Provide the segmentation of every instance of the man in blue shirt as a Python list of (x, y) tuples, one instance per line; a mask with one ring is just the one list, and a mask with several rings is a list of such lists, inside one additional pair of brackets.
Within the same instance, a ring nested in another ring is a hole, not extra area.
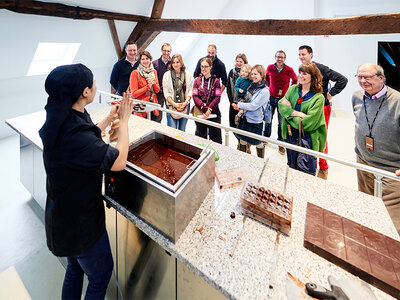
[(122, 94), (128, 90), (129, 85), (129, 81), (131, 72), (137, 68), (139, 64), (137, 60), (137, 46), (133, 41), (128, 41), (125, 46), (126, 56), (118, 60), (114, 65), (110, 78), (110, 83), (112, 87), (117, 93), (118, 95), (122, 96)]
[[(157, 95), (157, 100), (159, 104), (163, 107), (165, 102), (165, 98), (163, 92), (163, 85), (162, 87), (163, 78), (164, 74), (168, 71), (170, 65), (170, 61), (171, 59), (170, 54), (172, 50), (171, 45), (168, 43), (164, 43), (161, 48), (161, 52), (162, 54), (160, 58), (152, 62), (154, 67), (154, 68), (157, 72), (158, 81), (160, 86), (160, 91)], [(158, 116), (154, 116), (154, 121), (158, 122), (160, 123), (162, 119), (162, 113), (160, 110)], [(152, 118), (153, 120), (153, 116), (152, 114)]]

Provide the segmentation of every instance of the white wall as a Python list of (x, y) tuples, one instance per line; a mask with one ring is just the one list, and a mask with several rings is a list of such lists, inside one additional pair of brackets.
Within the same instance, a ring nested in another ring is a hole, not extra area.
[[(358, 66), (367, 62), (377, 63), (378, 41), (400, 41), (400, 33), (398, 34), (364, 35), (330, 36), (324, 37), (319, 36), (315, 37), (314, 57), (316, 61), (324, 64), (346, 76), (349, 81), (347, 86), (333, 101), (333, 108), (352, 115), (351, 98), (353, 92), (360, 89), (357, 81), (354, 77)], [(343, 0), (336, 0), (334, 1), (316, 1), (316, 18), (323, 18), (344, 17), (356, 15), (360, 15), (386, 13), (399, 12), (399, 0), (382, 0), (378, 2), (370, 0), (355, 0), (351, 1)]]
[(3, 121), (20, 115), (42, 110), (48, 98), (44, 88), (45, 75), (37, 76), (25, 76), (32, 60), (37, 46), (39, 42), (77, 42), (82, 43), (73, 63), (83, 63), (93, 71), (98, 86), (109, 90), (109, 77), (111, 69), (117, 58), (106, 20), (99, 20), (81, 21), (59, 18), (18, 14), (4, 10), (0, 10), (0, 34), (2, 45), (0, 49), (0, 92), (0, 138), (13, 134), (14, 133)]

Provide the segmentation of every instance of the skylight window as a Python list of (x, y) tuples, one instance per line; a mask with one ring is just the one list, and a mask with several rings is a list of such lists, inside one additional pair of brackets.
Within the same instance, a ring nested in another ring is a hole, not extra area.
[(178, 51), (183, 51), (187, 49), (198, 35), (198, 33), (180, 33), (178, 37), (175, 41), (173, 45), (172, 44), (172, 48), (175, 52)]
[(39, 43), (35, 53), (34, 57), (27, 73), (27, 76), (40, 75), (48, 74), (51, 70), (60, 65), (71, 64), (73, 61), (80, 47), (81, 43)]

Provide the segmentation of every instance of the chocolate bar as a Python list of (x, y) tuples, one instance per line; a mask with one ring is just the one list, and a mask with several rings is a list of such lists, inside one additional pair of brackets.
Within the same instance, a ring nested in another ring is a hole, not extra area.
[(304, 243), (304, 247), (346, 270), (394, 297), (400, 300), (400, 242), (357, 223), (311, 203), (308, 202), (305, 228)]

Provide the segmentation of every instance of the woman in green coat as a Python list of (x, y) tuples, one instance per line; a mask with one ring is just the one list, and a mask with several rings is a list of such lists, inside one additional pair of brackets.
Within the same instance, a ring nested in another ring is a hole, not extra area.
[[(285, 141), (292, 144), (296, 143), (299, 133), (299, 122), (301, 118), (305, 134), (305, 138), (309, 143), (312, 150), (323, 152), (325, 148), (327, 133), (324, 115), (324, 97), (322, 94), (322, 76), (315, 63), (310, 64), (304, 64), (299, 67), (299, 84), (291, 86), (283, 98), (278, 102), (279, 112), (283, 116), (282, 131), (282, 136)], [(296, 151), (288, 149), (287, 157), (288, 157), (288, 166), (295, 167), (296, 163), (292, 160), (296, 155)], [(291, 136), (288, 127), (289, 124), (291, 128)]]

